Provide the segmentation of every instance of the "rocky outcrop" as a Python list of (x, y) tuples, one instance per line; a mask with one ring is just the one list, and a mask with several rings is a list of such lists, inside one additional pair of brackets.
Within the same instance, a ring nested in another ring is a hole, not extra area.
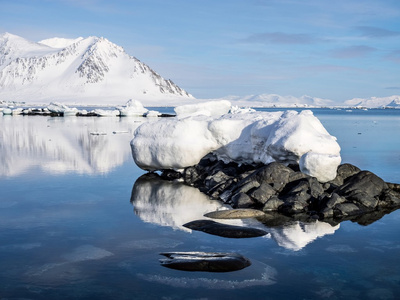
[[(315, 178), (300, 172), (298, 165), (292, 165), (286, 166), (277, 162), (273, 162), (267, 165), (254, 166), (238, 165), (234, 163), (224, 164), (208, 154), (198, 165), (186, 168), (183, 173), (182, 178), (185, 183), (196, 187), (213, 198), (229, 204), (234, 208), (249, 208), (261, 210), (267, 215), (278, 214), (287, 217), (294, 217), (302, 219), (312, 219), (327, 220), (334, 223), (339, 220), (352, 219), (359, 219), (364, 215), (386, 213), (400, 207), (400, 184), (388, 183), (370, 171), (362, 171), (358, 168), (350, 164), (343, 164), (338, 167), (336, 178), (328, 182), (322, 183)], [(180, 177), (179, 173), (169, 170), (160, 175), (168, 179)]]

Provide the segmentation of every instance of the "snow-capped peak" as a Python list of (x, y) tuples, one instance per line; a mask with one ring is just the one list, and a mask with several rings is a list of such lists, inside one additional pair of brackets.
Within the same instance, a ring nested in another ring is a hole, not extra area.
[(98, 104), (105, 103), (110, 104), (116, 102), (122, 103), (131, 98), (137, 99), (146, 105), (153, 104), (162, 104), (165, 99), (171, 100), (194, 99), (192, 96), (169, 80), (163, 78), (148, 66), (125, 52), (123, 48), (102, 37), (91, 36), (87, 38), (68, 39), (58, 38), (47, 39), (36, 43), (11, 34), (7, 33), (0, 35), (0, 99), (8, 101), (50, 102), (54, 101)]
[(42, 40), (37, 43), (41, 44), (46, 45), (53, 48), (64, 48), (70, 45), (78, 42), (84, 39), (81, 37), (75, 39), (71, 39), (61, 38), (56, 37), (54, 38), (53, 38)]

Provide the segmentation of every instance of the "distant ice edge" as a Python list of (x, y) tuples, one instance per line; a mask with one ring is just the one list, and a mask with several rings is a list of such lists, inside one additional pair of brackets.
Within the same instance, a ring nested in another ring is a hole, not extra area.
[(331, 136), (310, 110), (298, 112), (292, 110), (273, 112), (259, 112), (249, 109), (240, 109), (236, 107), (232, 107), (229, 101), (223, 100), (191, 105), (186, 105), (175, 108), (177, 114), (175, 118), (162, 119), (156, 122), (146, 122), (137, 128), (131, 141), (131, 148), (134, 161), (141, 168), (148, 171), (171, 169), (179, 170), (196, 164), (208, 153), (216, 154), (217, 158), (225, 162), (235, 162), (239, 164), (266, 164), (275, 161), (287, 164), (299, 164), (301, 171), (316, 178), (321, 182), (326, 182), (335, 178), (337, 167), (341, 163), (340, 148), (335, 137)]

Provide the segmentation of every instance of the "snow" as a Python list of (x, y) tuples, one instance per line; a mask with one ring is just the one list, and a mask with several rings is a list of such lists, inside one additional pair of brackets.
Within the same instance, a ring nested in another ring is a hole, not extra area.
[(174, 110), (176, 114), (179, 118), (182, 118), (191, 115), (195, 115), (216, 116), (228, 113), (231, 108), (231, 103), (226, 100), (222, 100), (218, 101), (211, 101), (193, 104), (182, 105), (175, 108)]
[(82, 40), (83, 38), (81, 37), (74, 39), (59, 38), (55, 37), (56, 38), (52, 38), (39, 41), (38, 43), (41, 44), (54, 48), (64, 48), (69, 46)]
[(398, 95), (391, 95), (393, 96), (385, 97), (381, 97), (359, 98), (355, 98), (345, 101), (345, 105), (355, 107), (377, 108), (383, 108), (387, 107), (394, 108), (400, 108), (400, 96)]
[(138, 99), (148, 106), (173, 105), (177, 103), (189, 102), (193, 97), (171, 81), (163, 78), (149, 67), (134, 57), (127, 54), (123, 48), (101, 37), (92, 36), (87, 38), (69, 39), (53, 38), (36, 43), (11, 34), (0, 34), (0, 99), (6, 101), (29, 102), (29, 104), (41, 104), (53, 101), (77, 105), (117, 105), (131, 98)]
[(260, 94), (258, 95), (236, 96), (232, 96), (224, 97), (228, 100), (235, 103), (237, 105), (243, 106), (264, 107), (320, 107), (331, 106), (335, 104), (333, 100), (325, 99), (304, 95), (300, 97), (296, 97), (291, 95), (283, 96), (275, 94)]
[(120, 111), (120, 115), (123, 116), (142, 116), (147, 113), (148, 113), (148, 110), (145, 108), (144, 107), (140, 101), (131, 99), (128, 101), (124, 107), (118, 107), (116, 108)]
[[(281, 162), (286, 164), (299, 163), (302, 171), (324, 182), (335, 179), (337, 166), (341, 163), (340, 148), (335, 137), (331, 136), (311, 111), (261, 112), (226, 113), (219, 115), (197, 114), (196, 109), (204, 112), (203, 107), (195, 105), (191, 108), (185, 105), (184, 109), (177, 106), (176, 111), (183, 113), (176, 118), (165, 118), (155, 122), (147, 122), (138, 127), (131, 142), (132, 155), (135, 162), (140, 168), (150, 171), (169, 169), (179, 170), (197, 164), (207, 153), (214, 153), (221, 160), (227, 163), (232, 161), (241, 164), (248, 164), (269, 163), (275, 161)], [(215, 107), (220, 108), (221, 103), (216, 103)]]
[(333, 226), (325, 222), (317, 221), (314, 223), (304, 223), (297, 221), (291, 225), (287, 225), (281, 228), (277, 227), (268, 228), (269, 231), (271, 231), (272, 238), (276, 241), (279, 246), (295, 251), (299, 251), (300, 250), (313, 241), (326, 235), (331, 235), (340, 228), (340, 224)]

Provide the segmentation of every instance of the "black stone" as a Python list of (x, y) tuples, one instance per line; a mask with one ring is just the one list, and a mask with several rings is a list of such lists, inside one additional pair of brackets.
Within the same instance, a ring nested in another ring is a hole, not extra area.
[(202, 231), (206, 233), (223, 237), (230, 238), (249, 238), (262, 236), (267, 234), (267, 232), (263, 230), (254, 228), (238, 226), (224, 224), (209, 220), (197, 220), (190, 222), (183, 225), (185, 227), (193, 230)]
[(167, 252), (159, 254), (168, 258), (160, 259), (161, 265), (168, 268), (185, 271), (219, 272), (228, 272), (240, 270), (251, 265), (250, 260), (237, 253), (228, 253), (206, 252)]

